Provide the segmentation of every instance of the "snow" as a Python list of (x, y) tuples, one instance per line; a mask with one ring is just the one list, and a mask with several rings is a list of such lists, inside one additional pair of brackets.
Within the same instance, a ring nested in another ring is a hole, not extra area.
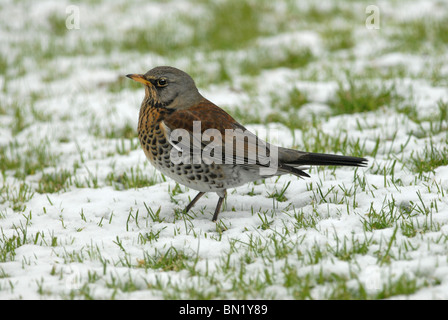
[[(212, 292), (214, 288), (205, 274), (216, 274), (215, 282), (223, 282), (219, 289), (231, 292), (233, 278), (222, 270), (226, 258), (237, 275), (244, 256), (250, 261), (244, 266), (246, 279), (261, 277), (272, 271), (273, 283), (269, 288), (278, 299), (292, 299), (291, 289), (284, 286), (285, 266), (295, 266), (298, 277), (322, 277), (324, 284), (313, 283), (311, 298), (327, 298), (337, 277), (347, 279), (346, 286), (355, 291), (362, 285), (368, 295), (376, 296), (391, 281), (403, 277), (416, 281), (417, 289), (413, 293), (392, 295), (393, 299), (448, 299), (448, 166), (440, 166), (422, 178), (413, 172), (403, 160), (423, 151), (432, 139), (436, 147), (446, 151), (446, 129), (434, 136), (421, 138), (410, 134), (430, 130), (428, 122), (417, 123), (387, 106), (375, 111), (359, 114), (332, 116), (327, 102), (338, 88), (336, 80), (312, 81), (300, 79), (301, 73), (286, 67), (263, 71), (252, 79), (258, 93), (259, 114), (263, 117), (272, 112), (269, 95), (274, 90), (284, 94), (291, 88), (299, 88), (311, 100), (297, 112), (302, 119), (311, 120), (314, 115), (324, 117), (317, 130), (331, 136), (337, 132), (365, 143), (366, 152), (374, 150), (378, 136), (382, 140), (376, 158), (369, 158), (369, 168), (310, 169), (311, 178), (306, 180), (283, 176), (229, 190), (218, 225), (210, 221), (218, 196), (209, 193), (196, 204), (190, 219), (178, 213), (196, 195), (196, 191), (180, 186), (180, 193), (174, 194), (175, 183), (157, 172), (147, 161), (140, 147), (132, 150), (126, 140), (127, 153), (119, 155), (116, 151), (120, 138), (109, 139), (91, 132), (97, 126), (103, 134), (109, 127), (122, 128), (126, 124), (136, 127), (143, 90), (136, 91), (125, 88), (114, 93), (104, 88), (127, 73), (144, 72), (155, 64), (166, 64), (174, 61), (149, 52), (145, 54), (114, 51), (108, 55), (76, 56), (57, 56), (48, 63), (37, 64), (31, 52), (22, 62), (25, 71), (19, 73), (19, 66), (10, 68), (18, 76), (0, 75), (0, 97), (5, 106), (14, 101), (23, 104), (29, 120), (30, 93), (40, 93), (44, 97), (33, 102), (33, 108), (51, 116), (51, 121), (32, 121), (16, 134), (12, 134), (13, 114), (0, 112), (0, 147), (5, 148), (16, 140), (23, 152), (48, 140), (48, 152), (57, 156), (56, 164), (44, 169), (45, 174), (63, 169), (75, 171), (70, 179), (79, 183), (55, 193), (35, 193), (25, 202), (23, 211), (13, 210), (11, 200), (1, 201), (7, 195), (18, 195), (22, 181), (10, 170), (0, 175), (0, 251), (8, 246), (8, 241), (23, 242), (0, 259), (0, 299), (63, 299), (86, 292), (95, 299), (162, 299), (164, 290), (155, 289), (157, 282), (168, 289), (179, 288), (182, 297), (187, 288), (196, 286)], [(123, 31), (143, 23), (144, 19), (155, 21), (177, 13), (196, 15), (202, 12), (193, 2), (183, 1), (175, 4), (141, 1), (133, 5), (123, 1), (95, 3), (95, 11), (82, 4), (81, 30), (69, 32), (69, 45), (75, 48), (82, 35), (91, 40), (102, 35), (84, 31), (95, 25), (99, 16), (110, 33), (121, 36)], [(13, 44), (21, 38), (38, 37), (44, 43), (50, 38), (46, 18), (54, 12), (64, 13), (69, 2), (51, 1), (27, 2), (23, 4), (4, 2), (0, 13), (2, 46), (0, 53), (9, 60), (21, 54)], [(437, 102), (448, 101), (447, 87), (423, 79), (405, 78), (395, 86), (398, 93), (413, 100), (422, 119), (438, 116)], [(376, 44), (364, 39), (353, 49), (357, 60), (352, 66), (356, 71), (369, 63), (382, 69), (403, 64), (414, 74), (422, 72), (431, 61), (429, 57), (397, 52), (371, 57), (371, 49)], [(259, 38), (255, 44), (268, 47), (288, 45), (308, 48), (318, 57), (324, 50), (318, 31), (306, 30)], [(310, 132), (289, 129), (279, 123), (246, 125), (248, 129), (282, 146), (303, 145)], [(166, 252), (170, 247), (196, 259), (194, 276), (187, 270), (167, 270), (145, 267), (145, 259)], [(237, 79), (233, 88), (226, 84), (215, 84), (200, 90), (205, 96), (218, 105), (231, 109), (251, 99), (239, 86)], [(105, 182), (109, 174), (120, 175), (141, 168), (147, 177), (156, 177), (156, 185), (120, 190)], [(382, 2), (378, 5), (406, 20), (407, 15), (424, 16), (437, 10), (437, 1), (417, 1), (404, 10)], [(372, 211), (379, 212), (393, 204), (397, 206), (388, 213), (401, 216), (387, 228), (366, 230)], [(276, 236), (287, 247), (293, 247), (292, 253), (272, 259), (276, 249), (271, 243)], [(36, 189), (43, 174), (39, 171), (27, 175), (25, 182)], [(270, 195), (289, 184), (285, 202), (276, 201)], [(407, 237), (402, 230), (403, 223), (412, 223), (418, 231), (414, 237)], [(376, 172), (379, 167), (391, 168), (394, 160), (398, 161), (394, 172)], [(424, 211), (405, 216), (408, 206)], [(61, 75), (47, 82), (42, 79), (53, 72)], [(361, 243), (367, 243), (366, 253), (356, 248)], [(136, 290), (121, 289), (130, 281)], [(202, 69), (215, 70), (216, 65), (211, 62)], [(253, 294), (250, 298), (265, 298), (265, 293)], [(180, 65), (190, 63), (186, 58), (175, 61)], [(118, 290), (110, 288), (114, 278), (118, 283)], [(257, 242), (257, 248), (252, 252), (248, 243)], [(350, 253), (350, 258), (341, 258), (344, 250)], [(446, 61), (440, 70), (447, 73)], [(322, 65), (339, 63), (325, 60)], [(157, 219), (150, 216), (160, 209)], [(312, 254), (320, 249), (322, 256)]]

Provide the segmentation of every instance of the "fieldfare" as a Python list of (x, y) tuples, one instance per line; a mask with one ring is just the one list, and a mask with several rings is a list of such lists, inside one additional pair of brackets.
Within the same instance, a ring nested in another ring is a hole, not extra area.
[(185, 212), (189, 211), (206, 192), (217, 192), (219, 199), (211, 221), (216, 221), (228, 188), (234, 188), (249, 182), (280, 175), (291, 174), (300, 177), (309, 177), (304, 166), (317, 165), (348, 166), (362, 167), (367, 165), (367, 159), (356, 157), (337, 155), (306, 152), (276, 146), (260, 139), (235, 120), (226, 112), (202, 96), (199, 92), (194, 81), (187, 73), (173, 67), (161, 66), (150, 70), (145, 74), (130, 74), (126, 76), (145, 85), (145, 95), (139, 113), (138, 136), (145, 155), (156, 169), (181, 184), (200, 192), (185, 208)]

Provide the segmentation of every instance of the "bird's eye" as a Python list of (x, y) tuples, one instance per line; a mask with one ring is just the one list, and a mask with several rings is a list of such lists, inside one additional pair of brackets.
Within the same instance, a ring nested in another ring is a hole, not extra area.
[(168, 83), (167, 79), (163, 78), (159, 79), (157, 81), (157, 86), (162, 87), (166, 86)]

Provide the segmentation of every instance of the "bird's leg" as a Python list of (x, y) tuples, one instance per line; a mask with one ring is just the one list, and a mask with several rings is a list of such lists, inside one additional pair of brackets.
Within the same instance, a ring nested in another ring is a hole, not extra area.
[(216, 222), (224, 200), (226, 196), (226, 190), (222, 191), (224, 192), (218, 194), (219, 198), (214, 214), (213, 219), (212, 217), (212, 222)]
[(195, 197), (187, 206), (184, 210), (185, 213), (187, 213), (195, 204), (205, 193), (206, 192), (199, 192)]

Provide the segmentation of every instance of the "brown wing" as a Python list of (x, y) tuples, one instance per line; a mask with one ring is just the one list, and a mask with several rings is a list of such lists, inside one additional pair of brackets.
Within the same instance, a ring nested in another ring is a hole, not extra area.
[(208, 100), (205, 99), (195, 106), (182, 110), (177, 110), (169, 115), (165, 116), (164, 120), (167, 125), (172, 128), (181, 128), (193, 132), (193, 121), (202, 121), (202, 133), (209, 128), (213, 128), (219, 130), (223, 135), (225, 129), (233, 129), (235, 124), (239, 124), (226, 112)]
[[(254, 164), (265, 165), (269, 162), (270, 146), (232, 118), (229, 114), (209, 101), (205, 99), (200, 103), (188, 109), (176, 111), (164, 118), (162, 126), (172, 144), (183, 149), (189, 148), (200, 147), (202, 155), (213, 159), (214, 163), (241, 164)], [(184, 129), (190, 136), (189, 145), (183, 144), (176, 139), (170, 139), (170, 136), (174, 129)], [(213, 152), (208, 151), (214, 148)], [(215, 152), (219, 149), (222, 152)]]

